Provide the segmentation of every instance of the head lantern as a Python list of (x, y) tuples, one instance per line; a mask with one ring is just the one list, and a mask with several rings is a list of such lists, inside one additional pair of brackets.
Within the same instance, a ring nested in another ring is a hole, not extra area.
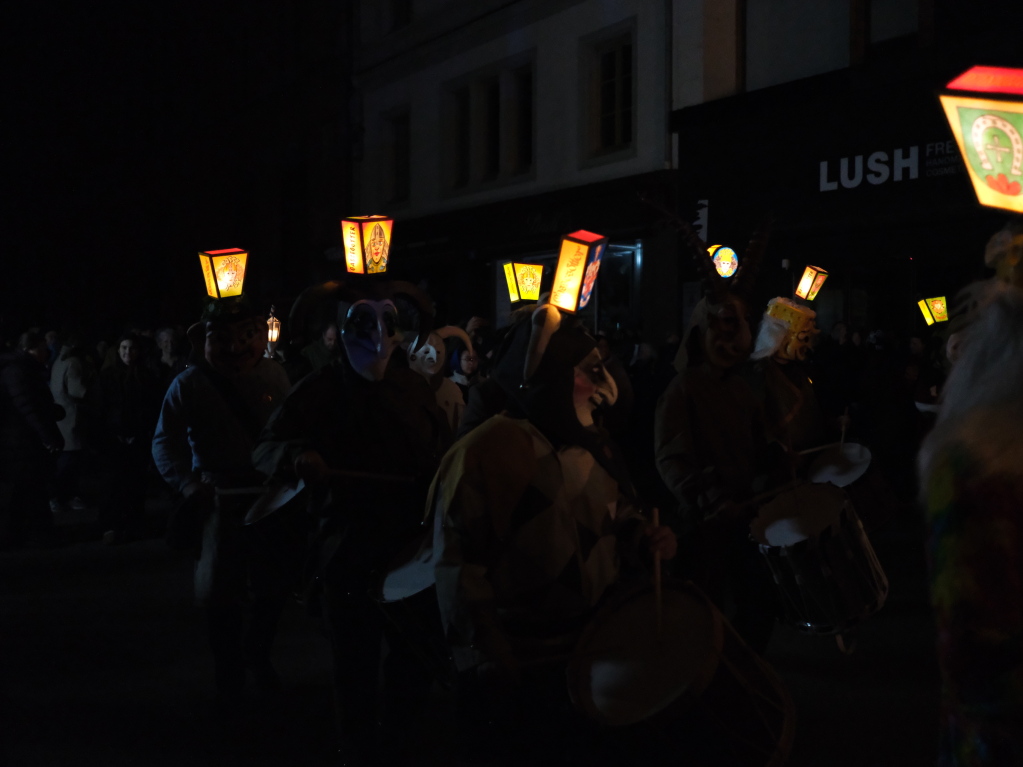
[(771, 300), (765, 313), (758, 334), (755, 348), (751, 356), (754, 360), (773, 356), (777, 361), (801, 361), (805, 360), (811, 347), (813, 339), (819, 332), (815, 324), (816, 312), (783, 297), (778, 297)]
[(469, 354), (473, 354), (473, 348), (471, 340), (465, 330), (456, 326), (446, 326), (429, 333), (425, 340), (418, 339), (408, 350), (408, 357), (410, 368), (428, 380), (432, 379), (444, 370), (447, 354), (444, 340), (453, 336), (461, 339)]

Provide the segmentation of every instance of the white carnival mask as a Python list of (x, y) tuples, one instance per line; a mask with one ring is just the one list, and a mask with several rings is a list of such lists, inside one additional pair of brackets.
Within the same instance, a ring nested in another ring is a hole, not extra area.
[(446, 358), (446, 352), (442, 338), (434, 331), (428, 337), (425, 343), (417, 348), (414, 344), (408, 349), (408, 357), (410, 368), (429, 380), (438, 373), (442, 368)]

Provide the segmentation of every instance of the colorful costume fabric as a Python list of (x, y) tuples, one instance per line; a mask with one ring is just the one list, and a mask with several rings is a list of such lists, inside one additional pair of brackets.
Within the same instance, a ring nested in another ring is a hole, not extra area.
[(620, 579), (623, 553), (643, 532), (637, 509), (623, 499), (619, 486), (588, 450), (573, 445), (557, 450), (531, 422), (496, 415), (459, 441), (445, 456), (431, 490), (428, 506), (436, 512), (434, 538), (437, 594), (446, 633), (458, 670), (466, 670), (486, 661), (555, 655), (573, 646), (575, 637), (609, 587)]
[(944, 439), (940, 451), (932, 458), (926, 495), (929, 527), (928, 549), (933, 600), (938, 633), (938, 659), (942, 673), (940, 765), (1023, 765), (1023, 516), (1023, 476), (1019, 462), (1020, 450), (1019, 435), (1006, 421), (1005, 413), (990, 410), (972, 417), (949, 438)]

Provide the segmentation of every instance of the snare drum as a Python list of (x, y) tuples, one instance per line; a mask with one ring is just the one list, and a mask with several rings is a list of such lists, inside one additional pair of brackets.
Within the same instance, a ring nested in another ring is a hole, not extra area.
[(813, 634), (835, 634), (843, 632), (881, 608), (887, 596), (888, 581), (851, 502), (843, 490), (830, 484), (805, 484), (783, 493), (761, 508), (751, 527), (751, 533), (768, 565), (781, 597), (787, 622), (799, 629)]
[(633, 756), (647, 750), (654, 759), (659, 754), (685, 753), (687, 765), (781, 765), (789, 755), (794, 731), (794, 705), (774, 671), (745, 645), (707, 596), (690, 582), (664, 582), (661, 626), (658, 632), (655, 592), (649, 587), (628, 592), (604, 606), (584, 630), (568, 664), (567, 676), (570, 698), (577, 709), (592, 720), (611, 727), (630, 742)]

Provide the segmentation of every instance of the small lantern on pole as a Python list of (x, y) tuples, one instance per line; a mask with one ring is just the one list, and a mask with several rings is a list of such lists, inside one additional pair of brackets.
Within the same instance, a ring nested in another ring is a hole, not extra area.
[(551, 294), (550, 303), (563, 311), (574, 313), (587, 305), (592, 295), (599, 269), (602, 255), (608, 241), (608, 237), (583, 230), (579, 230), (563, 237), (559, 254), (558, 262)]
[(720, 245), (713, 245), (708, 248), (708, 253), (711, 258), (717, 273), (722, 277), (727, 279), (731, 277), (736, 273), (738, 266), (738, 259), (737, 255), (733, 249)]
[(373, 215), (371, 216), (355, 216), (342, 219), (341, 224), (344, 258), (347, 272), (353, 274), (364, 274), (385, 273), (387, 269), (393, 224), (393, 220), (385, 216)]
[(944, 322), (949, 320), (947, 305), (945, 296), (922, 299), (917, 303), (920, 309), (928, 326), (932, 325), (936, 322)]
[(237, 248), (209, 251), (203, 251), (199, 253), (208, 295), (212, 298), (217, 299), (236, 297), (242, 295), (248, 252)]
[(519, 301), (535, 301), (539, 299), (543, 269), (543, 265), (507, 262), (503, 266), (509, 293), (510, 302), (515, 303)]
[(939, 97), (980, 205), (1023, 213), (1023, 69), (975, 66), (949, 82), (944, 93)]
[(816, 298), (818, 293), (828, 276), (828, 273), (823, 269), (819, 267), (807, 265), (795, 293), (796, 296), (805, 300), (812, 301)]
[(272, 304), (269, 317), (267, 320), (268, 331), (267, 336), (267, 350), (266, 357), (273, 358), (275, 354), (276, 348), (279, 338), (281, 323), (279, 319), (275, 316), (275, 307)]

